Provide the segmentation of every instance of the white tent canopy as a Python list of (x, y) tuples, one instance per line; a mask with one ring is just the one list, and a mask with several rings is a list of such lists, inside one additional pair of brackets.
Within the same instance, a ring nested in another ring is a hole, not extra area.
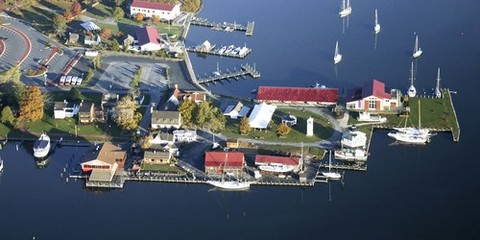
[(99, 26), (92, 22), (85, 22), (80, 25), (88, 31), (99, 30), (102, 29)]
[(257, 104), (250, 115), (248, 120), (251, 128), (264, 129), (266, 129), (268, 125), (272, 118), (273, 114), (276, 110), (276, 106), (274, 105), (268, 105), (264, 103), (260, 104)]

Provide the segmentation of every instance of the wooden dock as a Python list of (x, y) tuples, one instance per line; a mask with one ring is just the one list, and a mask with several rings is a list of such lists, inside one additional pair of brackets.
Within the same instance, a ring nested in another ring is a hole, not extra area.
[(255, 64), (253, 67), (248, 64), (243, 64), (245, 65), (241, 65), (241, 70), (231, 72), (223, 73), (217, 72), (215, 75), (197, 79), (197, 83), (202, 84), (210, 83), (214, 83), (214, 82), (228, 79), (233, 78), (237, 78), (243, 77), (247, 75), (249, 75), (253, 78), (259, 78), (260, 74), (256, 69)]
[[(331, 169), (344, 170), (363, 171), (367, 171), (367, 165), (365, 164), (357, 163), (355, 164), (333, 164), (331, 165)], [(319, 168), (328, 168), (330, 164), (322, 162), (320, 163), (319, 164)]]
[(225, 57), (240, 58), (242, 59), (246, 57), (252, 50), (253, 49), (249, 48), (244, 51), (238, 53), (228, 52), (222, 52), (218, 50), (220, 49), (215, 48), (209, 49), (211, 50), (206, 50), (200, 49), (196, 47), (186, 47), (186, 49), (187, 51), (196, 53), (200, 54), (204, 54), (215, 55)]
[(253, 34), (254, 26), (254, 22), (248, 22), (246, 26), (239, 24), (235, 23), (237, 22), (232, 23), (226, 22), (219, 22), (221, 23), (212, 22), (205, 18), (194, 17), (190, 20), (190, 24), (198, 26), (208, 27), (214, 30), (227, 32), (240, 31), (244, 31), (247, 37), (248, 36), (252, 36)]

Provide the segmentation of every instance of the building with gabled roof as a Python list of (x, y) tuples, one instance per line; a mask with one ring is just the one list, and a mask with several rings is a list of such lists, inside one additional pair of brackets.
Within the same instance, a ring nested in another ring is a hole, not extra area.
[(385, 91), (385, 84), (378, 80), (374, 79), (364, 83), (362, 87), (355, 89), (349, 93), (346, 104), (346, 108), (350, 110), (369, 111), (386, 111), (395, 110), (401, 106), (401, 92), (395, 89), (391, 89), (389, 93)]
[(245, 166), (244, 154), (241, 152), (215, 152), (211, 151), (205, 153), (205, 172), (208, 174), (214, 174), (212, 175), (227, 173), (232, 173), (238, 175), (242, 172)]
[(276, 105), (270, 105), (265, 103), (261, 103), (254, 106), (254, 108), (251, 113), (248, 119), (251, 128), (258, 129), (266, 129), (271, 120), (276, 109)]
[(249, 107), (245, 106), (239, 101), (236, 104), (232, 105), (228, 105), (223, 114), (226, 116), (228, 116), (233, 119), (241, 118), (245, 116), (249, 113), (250, 109)]
[(89, 181), (101, 181), (108, 182), (112, 181), (114, 175), (117, 170), (122, 170), (124, 166), (127, 155), (125, 151), (110, 142), (106, 142), (101, 145), (97, 146), (95, 150), (91, 153), (86, 155), (83, 159), (85, 161), (81, 163), (82, 171), (87, 172), (91, 172), (89, 179)]
[(172, 155), (169, 151), (146, 150), (145, 150), (144, 155), (142, 162), (142, 165), (147, 164), (169, 164), (171, 163)]
[(130, 6), (130, 16), (135, 17), (138, 13), (142, 13), (146, 17), (150, 18), (154, 16), (154, 15), (158, 16), (160, 20), (169, 21), (173, 20), (178, 17), (181, 13), (181, 4), (176, 4), (162, 3), (154, 2), (139, 0), (134, 0)]
[(147, 26), (148, 27), (144, 27), (135, 29), (135, 31), (137, 38), (140, 51), (155, 51), (160, 50), (162, 46), (159, 41), (159, 34), (157, 29), (153, 27)]
[(179, 111), (152, 111), (151, 116), (151, 128), (154, 129), (160, 129), (164, 128), (167, 129), (172, 128), (179, 129), (182, 124), (182, 122), (181, 115)]
[(333, 106), (337, 104), (338, 98), (338, 89), (334, 88), (316, 88), (294, 87), (286, 87), (264, 86), (259, 86), (257, 93), (257, 101), (261, 102), (272, 103), (279, 105), (308, 105)]

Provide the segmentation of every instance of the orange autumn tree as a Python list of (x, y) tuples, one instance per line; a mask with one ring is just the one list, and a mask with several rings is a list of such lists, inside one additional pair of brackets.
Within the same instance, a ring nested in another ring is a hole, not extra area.
[(21, 97), (19, 109), (19, 119), (21, 122), (28, 121), (34, 121), (42, 119), (44, 111), (44, 98), (43, 94), (38, 86), (27, 86)]
[(144, 18), (144, 14), (142, 13), (137, 13), (135, 17), (136, 20), (140, 22), (141, 20), (142, 22)]
[(71, 8), (71, 12), (72, 12), (74, 16), (78, 16), (81, 15), (82, 11), (83, 10), (81, 5), (78, 1), (74, 1), (72, 4)]

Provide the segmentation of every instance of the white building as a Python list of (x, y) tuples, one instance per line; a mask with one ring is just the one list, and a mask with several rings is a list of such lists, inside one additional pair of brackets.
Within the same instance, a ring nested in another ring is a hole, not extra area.
[(130, 16), (135, 17), (138, 13), (142, 13), (146, 17), (150, 18), (155, 15), (159, 17), (159, 19), (166, 21), (171, 21), (178, 17), (181, 13), (180, 8), (181, 4), (174, 4), (176, 5), (165, 3), (150, 2), (148, 1), (134, 0), (130, 6)]
[(197, 135), (195, 130), (174, 130), (173, 133), (174, 142), (191, 142), (196, 141)]
[(225, 116), (229, 116), (232, 120), (233, 119), (241, 118), (247, 115), (250, 110), (250, 108), (245, 106), (239, 101), (234, 105), (230, 105), (225, 109), (224, 114)]
[(138, 28), (135, 30), (138, 42), (139, 50), (143, 52), (144, 51), (156, 51), (161, 50), (162, 46), (159, 41), (159, 36), (158, 32), (156, 28), (147, 26), (148, 27)]
[(345, 147), (355, 148), (360, 147), (364, 148), (366, 147), (367, 137), (366, 139), (366, 134), (362, 132), (355, 129), (353, 129), (343, 133), (341, 141), (342, 148)]
[(254, 106), (254, 108), (251, 113), (248, 120), (251, 128), (260, 129), (266, 129), (268, 126), (276, 109), (276, 105), (269, 105), (265, 103), (261, 103)]
[(56, 119), (60, 119), (71, 118), (78, 114), (79, 108), (80, 107), (76, 104), (66, 102), (68, 101), (64, 101), (62, 102), (55, 102), (54, 105), (54, 118)]

